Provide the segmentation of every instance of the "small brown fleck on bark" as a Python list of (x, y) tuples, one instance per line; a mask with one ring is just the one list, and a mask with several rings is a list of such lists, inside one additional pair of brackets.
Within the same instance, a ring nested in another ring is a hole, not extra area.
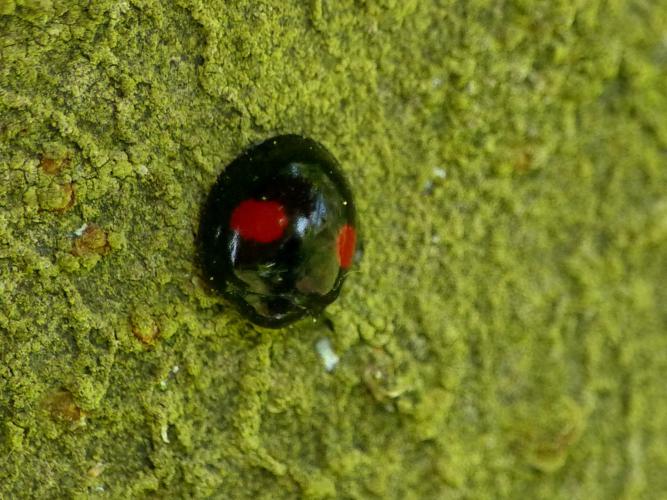
[(72, 254), (79, 257), (82, 256), (92, 254), (106, 255), (111, 249), (108, 239), (107, 232), (96, 224), (90, 224), (85, 230), (82, 235), (75, 240), (71, 252)]
[(60, 158), (53, 158), (46, 156), (42, 156), (40, 162), (40, 166), (45, 174), (50, 175), (56, 175), (60, 172), (70, 163), (70, 159), (68, 157)]
[(519, 153), (519, 154), (517, 159), (515, 163), (515, 170), (520, 173), (525, 173), (531, 170), (532, 165), (533, 161), (533, 154), (529, 151), (523, 151)]
[(145, 310), (139, 309), (130, 316), (131, 329), (134, 336), (145, 345), (153, 345), (159, 336), (159, 328), (156, 320)]
[(75, 423), (80, 422), (85, 418), (85, 412), (76, 405), (73, 395), (67, 389), (60, 389), (50, 394), (45, 398), (44, 403), (46, 407), (49, 411), (51, 416), (56, 419)]

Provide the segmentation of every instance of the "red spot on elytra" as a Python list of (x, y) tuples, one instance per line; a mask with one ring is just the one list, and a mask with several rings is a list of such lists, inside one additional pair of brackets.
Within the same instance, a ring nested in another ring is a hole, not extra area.
[(354, 255), (356, 242), (356, 231), (351, 225), (345, 224), (339, 231), (337, 239), (337, 253), (339, 265), (344, 269), (346, 269), (350, 267), (352, 263)]
[(230, 220), (230, 228), (239, 233), (242, 238), (262, 243), (270, 243), (282, 237), (284, 230), (288, 224), (288, 219), (283, 207), (280, 203), (273, 201), (248, 199), (241, 202), (233, 211)]

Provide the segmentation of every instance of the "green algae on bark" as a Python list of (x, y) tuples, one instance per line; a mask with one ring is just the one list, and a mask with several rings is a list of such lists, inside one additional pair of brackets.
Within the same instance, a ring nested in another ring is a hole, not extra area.
[[(667, 492), (667, 395), (664, 383), (667, 318), (667, 154), (667, 5), (639, 1), (563, 0), (487, 2), (479, 0), (343, 2), (97, 1), (0, 0), (0, 450), (0, 497), (291, 497), (330, 498), (661, 497)], [(275, 333), (252, 328), (226, 303), (204, 291), (196, 266), (194, 239), (201, 203), (221, 169), (248, 145), (281, 132), (316, 137), (339, 158), (352, 183), (363, 224), (364, 260), (329, 313), (333, 328), (305, 321)], [(329, 374), (313, 346), (326, 336), (341, 361)]]

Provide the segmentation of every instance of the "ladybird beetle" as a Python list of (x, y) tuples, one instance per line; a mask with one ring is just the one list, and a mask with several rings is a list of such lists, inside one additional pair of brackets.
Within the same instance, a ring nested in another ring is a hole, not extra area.
[(203, 209), (199, 232), (200, 259), (205, 278), (212, 288), (237, 305), (244, 316), (260, 326), (276, 328), (289, 324), (307, 315), (317, 314), (337, 298), (346, 275), (354, 261), (357, 236), (355, 207), (349, 186), (332, 154), (315, 140), (295, 135), (284, 135), (272, 138), (247, 150), (229, 164), (213, 186)]

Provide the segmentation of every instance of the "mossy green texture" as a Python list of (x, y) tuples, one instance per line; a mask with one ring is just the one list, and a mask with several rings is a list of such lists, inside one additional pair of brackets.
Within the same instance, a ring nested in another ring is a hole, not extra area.
[[(667, 3), (640, 0), (242, 1), (203, 0), (55, 1), (0, 0), (0, 496), (8, 498), (296, 498), (664, 498), (667, 493), (667, 249)], [(334, 328), (307, 320), (277, 332), (254, 328), (200, 282), (194, 238), (203, 199), (225, 165), (247, 146), (279, 133), (300, 133), (324, 143), (340, 160), (357, 196), (365, 257), (328, 313)], [(327, 373), (314, 344), (328, 337), (341, 362)]]

